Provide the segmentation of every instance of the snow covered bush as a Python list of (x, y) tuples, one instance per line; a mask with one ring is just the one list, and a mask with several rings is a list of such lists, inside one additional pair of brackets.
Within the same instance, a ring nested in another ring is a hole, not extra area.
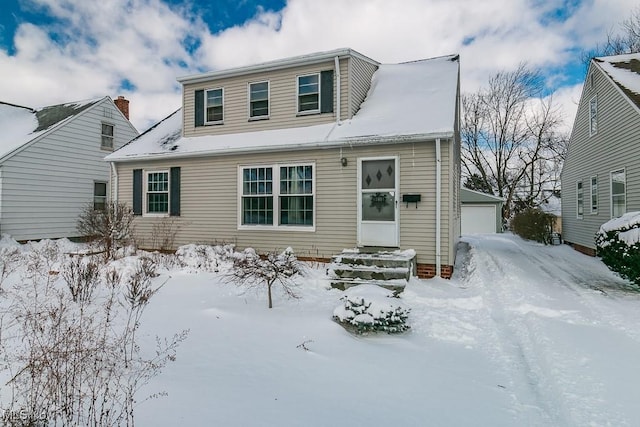
[(132, 209), (124, 203), (110, 201), (106, 203), (104, 209), (95, 209), (92, 204), (85, 207), (79, 216), (76, 227), (80, 235), (90, 238), (104, 252), (106, 259), (114, 259), (118, 248), (129, 244), (133, 237), (133, 226), (134, 214)]
[(394, 292), (375, 285), (359, 285), (346, 290), (344, 296), (340, 299), (343, 303), (334, 310), (333, 318), (339, 323), (358, 334), (363, 334), (371, 332), (377, 332), (398, 333), (406, 331), (411, 327), (406, 323), (410, 310), (394, 297)]
[(513, 232), (523, 238), (528, 240), (532, 240), (546, 244), (551, 244), (551, 236), (553, 221), (553, 216), (536, 208), (529, 208), (515, 214), (510, 224)]
[(266, 287), (268, 299), (268, 307), (272, 309), (272, 287), (276, 282), (280, 284), (285, 293), (290, 297), (298, 298), (293, 289), (295, 283), (292, 278), (297, 275), (304, 275), (304, 265), (298, 261), (293, 252), (293, 249), (289, 247), (279, 254), (275, 253), (270, 253), (263, 257), (257, 254), (253, 248), (247, 248), (241, 252), (236, 252), (232, 254), (232, 267), (226, 278), (227, 281), (251, 287)]
[(221, 245), (188, 244), (180, 247), (176, 250), (176, 254), (178, 261), (183, 268), (186, 268), (194, 272), (202, 271), (213, 272), (218, 272), (222, 264), (231, 259), (234, 253), (234, 245), (229, 244)]
[(601, 226), (595, 238), (598, 255), (609, 269), (618, 273), (622, 277), (640, 285), (640, 212), (630, 212), (619, 218), (612, 219)]

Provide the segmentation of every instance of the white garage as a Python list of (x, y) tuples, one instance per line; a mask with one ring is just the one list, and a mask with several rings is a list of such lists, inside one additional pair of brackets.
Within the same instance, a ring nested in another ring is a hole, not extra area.
[(501, 212), (504, 199), (494, 196), (463, 188), (461, 191), (461, 235), (474, 234), (478, 234), (497, 233), (502, 231)]

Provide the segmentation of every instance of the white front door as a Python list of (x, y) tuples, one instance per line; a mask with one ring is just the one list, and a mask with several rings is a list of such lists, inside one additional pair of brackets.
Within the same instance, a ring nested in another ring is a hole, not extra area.
[(358, 246), (374, 246), (399, 247), (399, 213), (398, 192), (399, 184), (398, 157), (382, 157), (380, 158), (363, 158), (358, 160)]

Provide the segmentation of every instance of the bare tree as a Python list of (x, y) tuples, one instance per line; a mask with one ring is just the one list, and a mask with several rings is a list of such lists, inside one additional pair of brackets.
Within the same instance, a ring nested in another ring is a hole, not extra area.
[(118, 202), (108, 202), (103, 209), (94, 209), (93, 205), (86, 206), (80, 215), (77, 224), (77, 230), (82, 235), (90, 238), (97, 243), (104, 253), (107, 259), (113, 259), (119, 246), (128, 244), (133, 235), (133, 225), (134, 215), (132, 210), (128, 205)]
[(235, 253), (232, 258), (233, 264), (230, 272), (227, 277), (227, 281), (251, 287), (258, 287), (265, 286), (267, 290), (268, 302), (268, 307), (272, 309), (272, 288), (275, 283), (280, 283), (281, 287), (289, 297), (297, 298), (293, 288), (294, 284), (292, 277), (299, 274), (302, 275), (304, 271), (303, 265), (298, 261), (290, 248), (279, 254), (273, 253), (260, 257), (252, 248), (248, 248), (241, 252)]
[(620, 23), (618, 31), (610, 30), (606, 36), (606, 41), (601, 46), (600, 44), (589, 50), (582, 52), (582, 60), (585, 65), (585, 69), (587, 69), (592, 58), (600, 56), (607, 56), (640, 52), (640, 6), (637, 7), (631, 11), (629, 17)]
[(521, 64), (513, 71), (502, 71), (490, 78), (487, 87), (475, 93), (464, 95), (462, 99), (463, 111), (463, 120), (461, 132), (463, 173), (466, 178), (465, 183), (486, 192), (490, 189), (492, 193), (506, 199), (503, 211), (503, 220), (510, 218), (513, 208), (518, 205), (533, 206), (542, 202), (541, 198), (545, 189), (555, 189), (566, 138), (559, 130), (562, 117), (552, 98), (542, 99), (543, 81), (539, 71), (530, 69), (526, 64)]

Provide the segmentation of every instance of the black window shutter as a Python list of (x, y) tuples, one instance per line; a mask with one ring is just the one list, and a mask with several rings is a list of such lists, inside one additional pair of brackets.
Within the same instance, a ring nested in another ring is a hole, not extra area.
[(170, 216), (180, 216), (180, 167), (171, 167), (170, 170)]
[(333, 112), (333, 97), (334, 87), (333, 89), (334, 72), (333, 70), (321, 71), (321, 113)]
[(142, 195), (143, 191), (142, 174), (142, 169), (133, 169), (133, 211), (134, 215), (142, 215)]
[(196, 127), (200, 126), (204, 126), (204, 90), (195, 90), (195, 125)]

